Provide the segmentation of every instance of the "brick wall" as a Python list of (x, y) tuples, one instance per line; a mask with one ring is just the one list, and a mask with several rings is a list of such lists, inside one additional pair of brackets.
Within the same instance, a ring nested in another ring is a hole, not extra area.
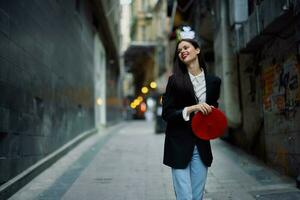
[(39, 1), (35, 0), (21, 1), (14, 0), (8, 1), (0, 0), (0, 184), (5, 182), (19, 173), (37, 161), (55, 150), (79, 134), (94, 127), (94, 108), (93, 55), (93, 29), (89, 5), (82, 3), (87, 1), (57, 0), (49, 0)]

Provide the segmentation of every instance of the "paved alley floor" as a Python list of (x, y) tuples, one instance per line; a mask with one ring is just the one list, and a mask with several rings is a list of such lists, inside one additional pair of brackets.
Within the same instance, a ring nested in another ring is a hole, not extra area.
[[(110, 128), (101, 130), (96, 134), (88, 138), (25, 186), (9, 199), (16, 200), (54, 200), (58, 199), (71, 200), (175, 200), (171, 178), (170, 169), (162, 164), (164, 134), (154, 134), (154, 123), (145, 121), (132, 121), (119, 124)], [(245, 153), (221, 140), (213, 140), (212, 145), (214, 157), (213, 165), (209, 170), (204, 200), (295, 200), (300, 199), (300, 191), (295, 186), (295, 181), (279, 174)]]

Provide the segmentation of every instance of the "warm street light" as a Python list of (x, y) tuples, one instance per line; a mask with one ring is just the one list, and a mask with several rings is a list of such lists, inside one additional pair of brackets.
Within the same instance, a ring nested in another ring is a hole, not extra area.
[(140, 107), (141, 112), (146, 112), (147, 108), (146, 104), (143, 102)]
[(153, 81), (150, 83), (150, 87), (153, 89), (157, 88), (157, 83)]
[(137, 99), (135, 99), (133, 103), (136, 105), (139, 105), (140, 103), (141, 102)]
[(143, 97), (142, 96), (138, 96), (137, 100), (138, 99), (141, 103), (143, 101)]
[(102, 105), (103, 104), (103, 100), (101, 98), (97, 98), (96, 102), (98, 105)]
[(149, 89), (147, 87), (143, 87), (141, 90), (142, 93), (144, 94), (148, 93)]
[(136, 104), (132, 102), (130, 105), (131, 108), (134, 109), (136, 108)]
[(138, 96), (137, 99), (140, 103), (141, 102), (143, 101), (143, 97), (142, 96)]

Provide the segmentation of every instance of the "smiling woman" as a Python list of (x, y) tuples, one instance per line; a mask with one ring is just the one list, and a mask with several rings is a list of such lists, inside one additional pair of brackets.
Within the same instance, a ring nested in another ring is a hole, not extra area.
[(167, 123), (164, 152), (164, 164), (172, 168), (173, 183), (177, 200), (184, 199), (202, 199), (207, 175), (207, 168), (212, 164), (212, 155), (210, 142), (196, 137), (191, 128), (191, 119), (197, 111), (205, 115), (211, 113), (213, 108), (218, 106), (218, 100), (220, 93), (220, 79), (215, 76), (207, 74), (207, 67), (204, 61), (199, 44), (195, 39), (195, 33), (185, 26), (183, 32), (180, 33), (181, 39), (177, 44), (174, 59), (174, 65), (173, 74), (169, 78), (165, 93), (162, 100), (163, 106), (162, 117)]
[(178, 44), (178, 48), (177, 49), (178, 55), (180, 59), (183, 63), (188, 64), (195, 61), (196, 58), (197, 60), (197, 54), (201, 53), (200, 52), (200, 49), (197, 47), (196, 49), (190, 42), (186, 41), (183, 41)]

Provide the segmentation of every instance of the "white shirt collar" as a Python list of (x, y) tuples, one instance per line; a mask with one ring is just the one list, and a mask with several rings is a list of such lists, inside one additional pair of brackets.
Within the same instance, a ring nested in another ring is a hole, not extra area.
[(200, 74), (199, 74), (195, 76), (189, 72), (188, 72), (191, 79), (192, 80), (196, 78), (198, 78), (204, 76), (204, 72), (205, 71), (201, 70)]

